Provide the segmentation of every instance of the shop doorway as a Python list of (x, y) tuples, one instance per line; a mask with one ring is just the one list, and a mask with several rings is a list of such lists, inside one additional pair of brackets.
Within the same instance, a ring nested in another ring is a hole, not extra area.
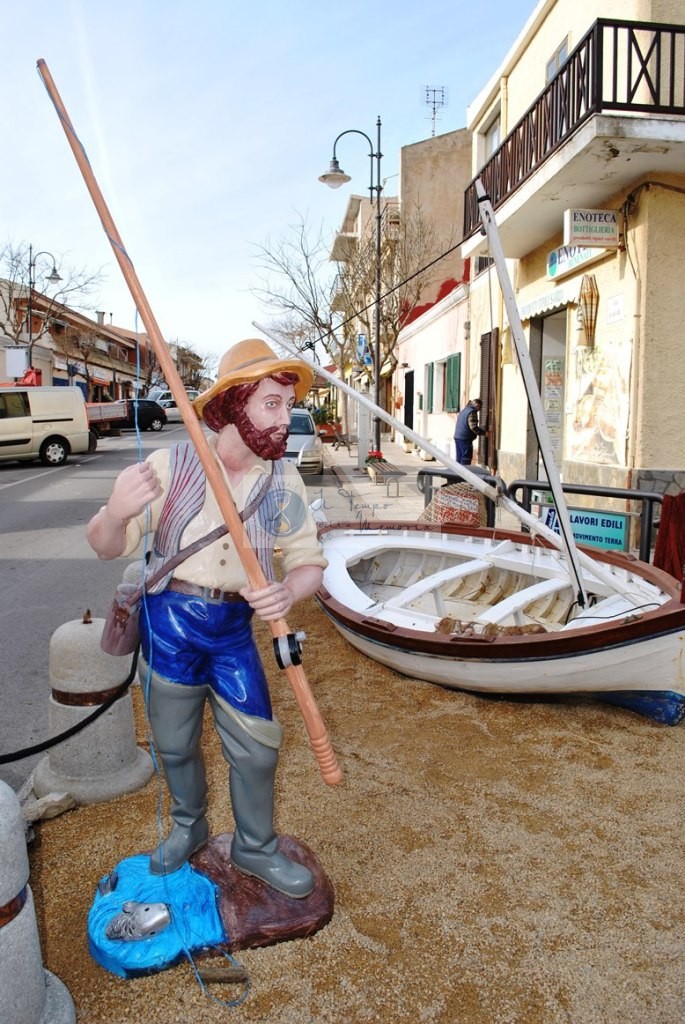
[[(541, 397), (546, 426), (549, 434), (552, 452), (557, 468), (561, 474), (563, 464), (566, 374), (567, 311), (565, 307), (546, 316), (533, 318), (530, 325), (530, 356)], [(530, 411), (528, 415), (526, 474), (528, 479), (547, 479), (532, 418)]]

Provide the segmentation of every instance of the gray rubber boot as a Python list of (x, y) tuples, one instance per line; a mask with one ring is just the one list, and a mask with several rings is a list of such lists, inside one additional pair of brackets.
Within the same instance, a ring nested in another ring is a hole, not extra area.
[(314, 877), (308, 868), (293, 861), (278, 851), (277, 837), (273, 827), (274, 784), (279, 751), (259, 742), (227, 714), (210, 693), (216, 728), (221, 740), (224, 755), (230, 766), (230, 791), (235, 824), (235, 830), (231, 848), (231, 862), (243, 873), (256, 877), (283, 894), (296, 899), (307, 897), (314, 889)]
[(206, 844), (209, 834), (206, 812), (207, 789), (204, 762), (200, 748), (203, 720), (203, 713), (208, 687), (187, 686), (169, 683), (152, 672), (149, 691), (148, 714), (157, 753), (162, 764), (171, 799), (172, 830), (150, 857), (150, 871), (155, 874), (171, 873), (179, 869), (193, 853)]

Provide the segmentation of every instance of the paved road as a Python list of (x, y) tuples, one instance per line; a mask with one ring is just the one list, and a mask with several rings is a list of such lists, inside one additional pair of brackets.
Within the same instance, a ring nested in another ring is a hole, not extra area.
[[(65, 466), (54, 468), (42, 467), (40, 463), (0, 464), (0, 558), (2, 585), (0, 589), (0, 634), (2, 638), (0, 673), (0, 752), (4, 753), (23, 748), (47, 738), (49, 682), (48, 665), (50, 637), (62, 623), (80, 618), (88, 607), (94, 616), (103, 616), (122, 573), (122, 562), (99, 562), (85, 539), (85, 525), (107, 498), (116, 474), (136, 458), (137, 442), (134, 432), (125, 432), (121, 437), (102, 439), (95, 454), (71, 458)], [(0, 766), (0, 778), (18, 790), (42, 755), (41, 755)], [(183, 428), (169, 426), (160, 434), (145, 433), (140, 440), (145, 453), (186, 436)]]
[[(23, 749), (48, 738), (49, 648), (51, 635), (62, 623), (81, 618), (86, 608), (96, 617), (104, 617), (125, 565), (121, 560), (100, 562), (86, 542), (85, 525), (108, 497), (117, 474), (137, 457), (138, 443), (134, 432), (125, 432), (121, 437), (100, 439), (96, 453), (70, 459), (63, 467), (47, 468), (38, 463), (0, 464), (0, 634), (2, 641), (0, 664), (0, 754)], [(44, 753), (0, 766), (0, 778), (18, 791)], [(188, 437), (183, 425), (170, 424), (160, 433), (141, 434), (142, 455)], [(309, 499), (329, 494), (337, 498), (338, 479), (329, 470), (323, 477), (307, 478)]]

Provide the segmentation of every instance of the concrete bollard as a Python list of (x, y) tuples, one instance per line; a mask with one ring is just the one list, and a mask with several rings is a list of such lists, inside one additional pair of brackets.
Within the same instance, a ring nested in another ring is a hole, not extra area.
[(29, 883), (29, 867), (22, 814), (17, 796), (7, 783), (0, 782), (0, 1018), (12, 1024), (75, 1024), (76, 1016), (72, 997), (61, 980), (43, 967), (32, 893)]
[[(71, 794), (79, 804), (88, 804), (103, 802), (141, 788), (155, 771), (150, 754), (136, 746), (131, 693), (127, 692), (93, 723), (69, 739), (53, 747), (34, 772), (33, 788), (38, 798), (56, 792)], [(131, 656), (113, 657), (100, 650), (100, 639), (105, 619), (95, 619), (88, 623), (78, 620), (67, 622), (56, 630), (50, 641), (49, 672), (52, 689), (49, 705), (49, 733), (54, 737), (87, 717), (126, 679), (131, 665)]]

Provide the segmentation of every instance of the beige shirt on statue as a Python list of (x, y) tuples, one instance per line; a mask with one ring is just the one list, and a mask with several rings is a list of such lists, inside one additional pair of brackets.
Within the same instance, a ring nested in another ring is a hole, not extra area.
[[(236, 591), (247, 585), (248, 581), (233, 540), (227, 535), (184, 560), (175, 570), (174, 577), (205, 587)], [(316, 533), (316, 527), (307, 506), (306, 488), (297, 469), (289, 463), (283, 463), (284, 474), (283, 485), (285, 490), (292, 493), (296, 508), (302, 508), (305, 513), (302, 524), (289, 535), (276, 537), (276, 545), (282, 551), (284, 575), (302, 565), (328, 566)], [(131, 557), (146, 536), (150, 546), (164, 503), (170, 475), (169, 450), (161, 449), (151, 454), (147, 460), (157, 474), (163, 493), (141, 515), (130, 521), (126, 529), (126, 544), (122, 557)], [(207, 484), (204, 504), (200, 513), (191, 520), (181, 537), (181, 549), (206, 535), (224, 522), (212, 488)], [(271, 471), (271, 464), (255, 456), (254, 464), (245, 475), (238, 490), (231, 487), (224, 469), (219, 460), (217, 462), (238, 511), (242, 511), (257, 480)], [(209, 438), (210, 446), (215, 453), (215, 439)]]

